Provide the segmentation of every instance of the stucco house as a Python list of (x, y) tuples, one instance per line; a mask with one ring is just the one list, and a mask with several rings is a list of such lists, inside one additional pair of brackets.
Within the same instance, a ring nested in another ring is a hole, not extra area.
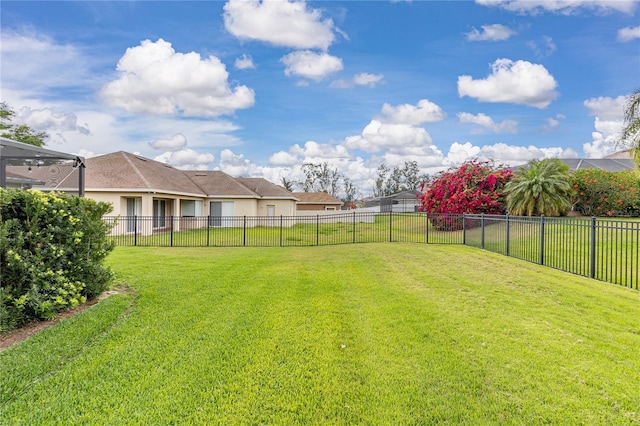
[[(209, 217), (209, 226), (232, 226), (230, 222), (221, 218), (235, 216), (288, 216), (295, 215), (296, 198), (286, 190), (261, 178), (234, 178), (221, 171), (183, 171), (154, 160), (126, 152), (120, 151), (86, 159), (85, 182), (85, 196), (95, 200), (111, 203), (114, 209), (110, 215), (124, 217), (152, 217), (153, 231), (165, 229), (171, 216), (188, 217)], [(60, 166), (54, 170), (44, 167), (34, 169), (32, 178), (46, 183), (33, 188), (43, 190), (67, 190), (65, 183), (51, 176), (65, 176), (65, 181), (73, 182), (74, 169), (59, 170)], [(208, 224), (201, 221), (179, 221), (176, 226), (189, 227), (188, 223)], [(129, 220), (128, 227), (132, 228), (138, 225)]]
[(338, 199), (330, 195), (326, 192), (292, 192), (293, 196), (298, 199), (296, 206), (297, 211), (339, 211), (343, 203)]

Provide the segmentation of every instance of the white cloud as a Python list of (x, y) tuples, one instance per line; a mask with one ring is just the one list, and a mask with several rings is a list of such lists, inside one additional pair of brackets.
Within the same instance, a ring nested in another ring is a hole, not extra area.
[(398, 167), (403, 165), (407, 160), (417, 161), (422, 172), (431, 173), (434, 168), (441, 169), (443, 162), (443, 156), (441, 151), (433, 145), (422, 145), (424, 146), (408, 147), (392, 148), (382, 154), (381, 159), (386, 164), (391, 167)]
[(290, 152), (303, 157), (308, 161), (313, 161), (332, 159), (337, 159), (341, 158), (346, 159), (350, 158), (350, 155), (345, 147), (341, 145), (321, 144), (314, 141), (307, 141), (304, 145), (304, 147), (301, 147), (297, 144), (290, 148)]
[(579, 155), (573, 150), (559, 147), (540, 148), (532, 145), (526, 146), (517, 146), (500, 143), (480, 147), (474, 145), (469, 142), (462, 144), (458, 142), (454, 142), (451, 146), (447, 155), (443, 163), (449, 166), (456, 166), (468, 160), (475, 159), (482, 161), (494, 160), (499, 164), (503, 164), (512, 166), (526, 163), (534, 159), (557, 158), (575, 158)]
[(365, 127), (360, 135), (346, 137), (344, 143), (345, 148), (362, 150), (368, 152), (378, 152), (387, 149), (400, 149), (404, 147), (418, 147), (432, 144), (431, 137), (424, 128), (411, 126), (406, 124), (390, 124), (374, 119)]
[(179, 169), (188, 170), (206, 170), (210, 168), (215, 159), (214, 155), (209, 153), (200, 153), (190, 148), (187, 148), (177, 151), (166, 152), (154, 158), (154, 160), (173, 166)]
[(516, 34), (516, 32), (508, 27), (500, 24), (495, 24), (491, 25), (482, 25), (482, 32), (475, 28), (466, 35), (467, 40), (472, 41), (503, 41), (508, 39), (512, 36)]
[(286, 65), (285, 76), (295, 75), (317, 81), (321, 80), (332, 73), (342, 70), (343, 64), (340, 58), (324, 53), (317, 53), (309, 50), (293, 52), (281, 58), (281, 61)]
[(542, 109), (547, 107), (558, 95), (556, 91), (557, 83), (553, 77), (544, 66), (520, 60), (514, 62), (509, 59), (498, 59), (491, 66), (492, 72), (486, 79), (474, 80), (471, 76), (463, 75), (458, 78), (458, 92), (460, 97), (467, 96), (472, 97), (484, 102), (503, 102), (527, 105)]
[(379, 83), (383, 81), (384, 75), (380, 74), (361, 73), (356, 75), (350, 80), (339, 79), (334, 81), (330, 84), (331, 88), (345, 89), (354, 87), (355, 86), (365, 86), (373, 88)]
[(269, 164), (280, 166), (292, 166), (296, 164), (300, 161), (300, 157), (296, 154), (290, 152), (282, 151), (278, 151), (270, 156), (268, 160)]
[(542, 59), (550, 56), (558, 49), (554, 42), (552, 38), (547, 36), (543, 36), (542, 41), (540, 45), (534, 41), (529, 41), (528, 45), (532, 50), (537, 58)]
[(558, 114), (554, 117), (550, 117), (546, 119), (546, 124), (542, 126), (542, 131), (546, 133), (553, 131), (553, 129), (559, 126), (562, 120), (566, 119), (566, 116), (562, 114)]
[(435, 122), (442, 121), (446, 116), (442, 109), (436, 104), (426, 99), (420, 99), (416, 106), (409, 104), (403, 104), (395, 106), (385, 103), (382, 108), (383, 117), (381, 120), (387, 123), (395, 124), (418, 125), (429, 122)]
[(583, 149), (588, 159), (589, 158), (602, 158), (625, 148), (617, 146), (617, 138), (611, 135), (607, 136), (604, 133), (595, 131), (597, 132), (592, 132), (592, 141), (583, 144)]
[(562, 14), (572, 14), (584, 9), (600, 12), (618, 11), (623, 13), (632, 14), (635, 9), (636, 5), (634, 0), (534, 0), (476, 0), (476, 3), (487, 6), (499, 7), (506, 10), (522, 14), (536, 14), (544, 12), (550, 12)]
[(229, 86), (226, 68), (217, 57), (213, 56), (203, 60), (196, 52), (185, 53), (176, 53), (171, 44), (159, 38), (156, 43), (146, 39), (138, 46), (128, 49), (118, 63), (117, 68), (120, 73), (120, 77), (104, 86), (101, 92), (102, 98), (111, 106), (118, 107), (134, 113), (171, 114), (179, 112), (186, 116), (218, 116), (232, 113), (236, 110), (251, 107), (254, 103), (254, 92), (246, 86), (238, 86), (233, 89)]
[(234, 65), (236, 69), (255, 69), (255, 65), (253, 61), (252, 57), (245, 54), (242, 55), (242, 56), (236, 59)]
[(460, 123), (467, 123), (479, 125), (495, 133), (518, 133), (518, 122), (514, 120), (505, 120), (499, 123), (494, 122), (492, 118), (484, 113), (480, 113), (475, 115), (465, 112), (461, 112), (457, 114)]
[(187, 146), (187, 139), (183, 134), (177, 133), (168, 138), (160, 138), (153, 141), (149, 142), (149, 146), (157, 150), (175, 151), (180, 150)]
[(480, 151), (480, 147), (472, 145), (469, 141), (461, 145), (459, 142), (454, 142), (450, 147), (447, 155), (443, 162), (444, 165), (451, 166), (459, 165), (467, 160), (477, 158)]
[(280, 151), (272, 155), (269, 159), (269, 163), (275, 165), (282, 165), (291, 166), (303, 162), (321, 162), (333, 159), (347, 159), (352, 158), (345, 146), (339, 145), (323, 144), (312, 141), (308, 141), (302, 146), (296, 144), (290, 147), (288, 151)]
[(79, 126), (76, 114), (69, 112), (56, 112), (50, 108), (31, 109), (30, 107), (23, 107), (16, 111), (15, 120), (21, 124), (25, 124), (37, 131), (42, 131), (48, 133), (47, 143), (62, 144), (66, 143), (70, 132), (83, 135), (88, 135), (91, 133), (87, 124)]
[(375, 85), (379, 83), (384, 77), (384, 75), (380, 74), (361, 73), (354, 76), (353, 80), (354, 84), (362, 86), (375, 87)]
[(308, 8), (304, 1), (269, 0), (265, 1), (253, 0), (229, 0), (224, 7), (224, 21), (226, 29), (235, 37), (246, 40), (257, 40), (275, 45), (299, 49), (310, 49), (315, 48), (325, 50), (334, 42), (336, 29), (331, 19), (323, 18), (321, 9)]
[(590, 98), (590, 99), (584, 101), (584, 105), (589, 109), (590, 115), (598, 117), (601, 119), (609, 121), (619, 121), (621, 126), (624, 118), (624, 108), (626, 101), (625, 96), (619, 96), (615, 98), (607, 97)]
[(640, 26), (635, 27), (626, 27), (618, 30), (617, 35), (617, 39), (622, 42), (626, 42), (630, 41), (634, 39), (640, 38)]
[(595, 130), (592, 134), (592, 141), (583, 144), (583, 149), (588, 158), (601, 158), (627, 147), (619, 146), (619, 137), (624, 124), (624, 106), (627, 99), (623, 96), (619, 96), (615, 98), (607, 97), (590, 98), (584, 101), (584, 105), (589, 109), (590, 115), (594, 116), (594, 124)]
[(244, 158), (244, 155), (234, 153), (228, 149), (223, 149), (220, 154), (220, 169), (226, 173), (233, 176), (250, 176), (254, 174), (256, 167), (249, 159)]
[(0, 54), (2, 58), (2, 87), (3, 95), (7, 89), (19, 87), (23, 93), (29, 93), (37, 97), (44, 92), (48, 92), (54, 88), (73, 88), (77, 90), (86, 90), (93, 82), (94, 76), (89, 71), (89, 65), (81, 49), (72, 44), (61, 44), (47, 36), (34, 33), (19, 33), (4, 28), (0, 33)]
[(491, 145), (487, 145), (480, 148), (480, 159), (492, 159), (512, 165), (515, 163), (526, 162), (534, 159), (555, 158), (573, 158), (577, 157), (577, 153), (571, 149), (566, 149), (559, 147), (549, 147), (541, 148), (531, 145), (525, 147), (509, 145), (502, 143), (498, 143)]
[(97, 154), (92, 151), (84, 149), (82, 149), (77, 152), (76, 152), (73, 154), (86, 158), (84, 159), (94, 157), (102, 154)]

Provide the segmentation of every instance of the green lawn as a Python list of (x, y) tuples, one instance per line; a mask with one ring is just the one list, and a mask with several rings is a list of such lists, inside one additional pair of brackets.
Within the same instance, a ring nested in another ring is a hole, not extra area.
[(361, 424), (390, 425), (423, 424), (640, 424), (640, 292), (584, 278), (464, 246), (385, 243), (301, 248), (117, 248), (108, 260), (120, 278), (129, 284), (133, 294), (112, 296), (89, 310), (0, 353), (0, 424)]

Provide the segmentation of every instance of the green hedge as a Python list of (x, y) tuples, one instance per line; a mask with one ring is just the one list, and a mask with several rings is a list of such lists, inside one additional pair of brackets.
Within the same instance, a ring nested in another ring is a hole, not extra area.
[(107, 288), (112, 277), (111, 271), (102, 262), (113, 248), (113, 243), (106, 238), (110, 228), (102, 219), (103, 215), (111, 211), (111, 205), (62, 193), (45, 193), (37, 191), (0, 188), (0, 331), (11, 329), (31, 321), (53, 318), (59, 310), (74, 307), (100, 294)]
[(640, 178), (636, 172), (630, 171), (613, 172), (597, 169), (582, 169), (574, 172), (571, 177), (574, 191), (574, 197), (572, 201), (574, 210), (585, 216), (628, 216), (636, 217), (640, 215)]

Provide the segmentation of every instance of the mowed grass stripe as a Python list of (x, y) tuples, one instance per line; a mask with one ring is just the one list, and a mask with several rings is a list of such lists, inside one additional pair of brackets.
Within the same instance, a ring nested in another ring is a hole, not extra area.
[[(32, 339), (0, 353), (1, 383), (23, 383), (19, 388), (4, 387), (0, 423), (199, 424), (365, 424), (492, 423), (511, 424), (640, 423), (640, 377), (640, 294), (636, 291), (585, 279), (468, 247), (407, 244), (374, 244), (352, 246), (256, 249), (182, 249), (118, 248), (109, 259), (115, 270), (136, 292), (136, 302), (127, 315), (103, 320), (112, 324), (96, 334), (78, 326), (78, 335), (72, 338), (63, 334), (65, 322), (47, 332), (47, 344), (56, 351), (41, 353), (42, 340)], [(85, 313), (87, 320), (100, 321), (100, 310), (93, 308)], [(32, 363), (31, 354), (39, 352), (37, 359), (52, 358)], [(90, 346), (83, 345), (83, 332), (90, 338)]]

